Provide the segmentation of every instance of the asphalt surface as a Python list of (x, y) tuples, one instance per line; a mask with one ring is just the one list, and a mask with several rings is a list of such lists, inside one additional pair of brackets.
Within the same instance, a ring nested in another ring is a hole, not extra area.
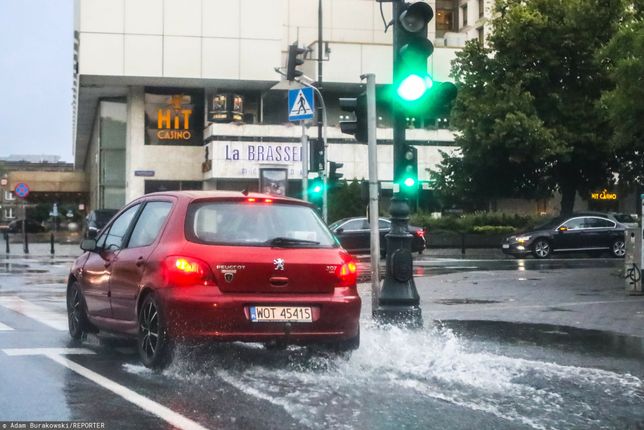
[[(623, 261), (610, 259), (565, 258), (545, 261), (504, 259), (493, 253), (467, 258), (429, 255), (415, 261), (415, 280), (420, 294), (425, 326), (415, 331), (376, 326), (371, 319), (370, 284), (360, 283), (363, 304), (361, 349), (346, 357), (293, 347), (285, 350), (265, 349), (262, 345), (238, 343), (181, 349), (170, 368), (159, 374), (140, 366), (132, 343), (106, 336), (89, 336), (85, 342), (73, 343), (67, 335), (64, 292), (67, 272), (75, 249), (71, 248), (52, 257), (33, 247), (30, 256), (0, 254), (0, 400), (0, 420), (68, 420), (100, 423), (106, 428), (265, 429), (301, 428), (324, 429), (410, 429), (633, 428), (644, 428), (644, 297), (624, 296)], [(368, 262), (360, 263), (361, 272), (368, 273)]]

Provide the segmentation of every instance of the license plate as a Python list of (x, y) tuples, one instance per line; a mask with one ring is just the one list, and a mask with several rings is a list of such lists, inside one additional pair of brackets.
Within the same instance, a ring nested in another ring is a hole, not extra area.
[(503, 244), (502, 247), (504, 249), (509, 249), (510, 245), (509, 247), (509, 244)]
[(250, 306), (250, 317), (252, 322), (312, 322), (312, 313), (310, 307), (291, 307), (269, 306)]

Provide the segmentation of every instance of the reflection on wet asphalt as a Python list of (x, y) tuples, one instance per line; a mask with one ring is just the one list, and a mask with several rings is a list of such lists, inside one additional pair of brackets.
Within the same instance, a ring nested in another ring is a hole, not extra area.
[[(360, 349), (349, 355), (339, 355), (306, 348), (267, 349), (261, 345), (237, 343), (196, 347), (179, 346), (173, 365), (159, 374), (140, 366), (132, 341), (92, 336), (82, 345), (97, 354), (70, 356), (72, 360), (210, 428), (257, 429), (475, 429), (644, 428), (644, 338), (543, 324), (526, 324), (492, 321), (456, 321), (426, 322), (424, 329), (412, 331), (374, 325), (369, 313), (363, 309)], [(6, 385), (0, 388), (0, 398), (11, 400), (11, 411), (22, 411), (22, 418), (47, 418), (87, 420), (98, 417), (108, 421), (108, 428), (163, 428), (168, 424), (44, 358), (7, 357), (0, 353), (0, 378), (14, 386), (38, 387), (39, 396), (24, 388), (22, 398)], [(65, 279), (70, 263), (64, 260), (22, 258), (0, 262), (0, 295), (14, 295), (63, 312)], [(602, 267), (614, 270), (622, 263), (616, 259), (561, 260), (510, 260), (490, 261), (416, 260), (417, 276), (464, 271), (506, 270), (525, 271), (524, 279), (539, 279), (539, 273), (567, 268)], [(0, 305), (0, 321), (11, 324), (18, 330), (0, 338), (0, 348), (19, 347), (70, 346), (66, 332), (56, 332), (16, 314), (9, 314)], [(484, 305), (495, 300), (445, 298), (436, 300), (443, 305)], [(563, 311), (554, 305), (546, 311)], [(46, 407), (55, 408), (48, 416)]]

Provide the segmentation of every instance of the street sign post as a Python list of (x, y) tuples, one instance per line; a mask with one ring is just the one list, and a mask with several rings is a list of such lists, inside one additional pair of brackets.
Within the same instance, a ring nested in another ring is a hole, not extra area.
[(315, 106), (313, 93), (313, 89), (308, 87), (293, 89), (289, 90), (288, 101), (289, 121), (296, 121), (310, 119), (314, 118), (314, 112)]
[(29, 186), (25, 183), (19, 183), (15, 185), (14, 192), (15, 196), (24, 199), (29, 195), (30, 190)]

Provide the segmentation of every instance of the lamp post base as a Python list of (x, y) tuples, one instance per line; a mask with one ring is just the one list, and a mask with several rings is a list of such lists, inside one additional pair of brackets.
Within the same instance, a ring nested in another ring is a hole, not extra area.
[(417, 306), (397, 305), (380, 305), (372, 313), (375, 321), (380, 324), (390, 324), (406, 328), (422, 328), (423, 325), (422, 312), (421, 308)]

